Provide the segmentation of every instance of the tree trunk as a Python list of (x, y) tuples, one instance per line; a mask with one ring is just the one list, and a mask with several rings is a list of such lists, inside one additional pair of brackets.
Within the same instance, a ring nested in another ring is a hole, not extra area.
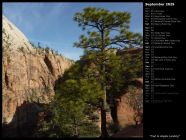
[(108, 137), (109, 136), (107, 131), (106, 124), (106, 111), (105, 107), (104, 103), (105, 105), (104, 101), (105, 100), (101, 101), (101, 137)]
[[(107, 137), (109, 136), (107, 131), (106, 124), (106, 103), (107, 105), (106, 96), (107, 96), (106, 93), (106, 87), (104, 79), (102, 82), (102, 88), (104, 92), (104, 96), (101, 102), (101, 137)], [(104, 30), (102, 30), (101, 32), (102, 46), (101, 51), (104, 55), (105, 48), (104, 37)], [(103, 59), (101, 69), (103, 73), (104, 75), (105, 73), (105, 66), (104, 61)], [(105, 76), (104, 77), (105, 79)]]
[(112, 101), (112, 107), (110, 107), (111, 111), (111, 115), (113, 120), (115, 129), (115, 133), (119, 131), (120, 129), (120, 127), (117, 113), (117, 103), (113, 100), (112, 99), (113, 103)]

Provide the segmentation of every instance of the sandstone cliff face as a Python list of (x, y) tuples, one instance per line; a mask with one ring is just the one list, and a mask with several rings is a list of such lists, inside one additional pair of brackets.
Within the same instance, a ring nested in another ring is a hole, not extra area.
[[(36, 49), (32, 47), (28, 40), (20, 30), (16, 28), (16, 26), (11, 23), (7, 18), (3, 16), (3, 27), (2, 31), (3, 37), (3, 71), (2, 80), (3, 84), (2, 107), (3, 111), (2, 116), (3, 119), (2, 122), (8, 124), (12, 122), (17, 109), (27, 102), (32, 103), (48, 103), (54, 95), (54, 86), (55, 82), (59, 77), (63, 75), (64, 71), (70, 67), (73, 63), (71, 60), (67, 59), (60, 55), (56, 55), (49, 51), (50, 52), (43, 51), (39, 53)], [(19, 120), (22, 122), (27, 122), (27, 114), (24, 109), (23, 111), (18, 113), (24, 114)], [(36, 106), (35, 110), (40, 110)]]
[(125, 127), (131, 125), (135, 125), (140, 124), (142, 123), (143, 115), (143, 78), (137, 78), (139, 79), (135, 79), (133, 84), (134, 88), (132, 90), (128, 88), (128, 90), (119, 98), (121, 99), (117, 99), (117, 116), (118, 122), (121, 127)]

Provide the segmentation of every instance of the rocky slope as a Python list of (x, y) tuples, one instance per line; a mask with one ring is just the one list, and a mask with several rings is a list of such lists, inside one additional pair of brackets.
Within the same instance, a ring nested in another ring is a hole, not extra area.
[[(70, 67), (74, 62), (61, 56), (55, 54), (50, 51), (40, 49), (40, 50), (33, 48), (33, 47), (23, 33), (12, 23), (5, 17), (3, 15), (3, 25), (2, 29), (3, 41), (3, 68), (2, 81), (3, 85), (2, 106), (2, 119), (3, 124), (10, 124), (14, 122), (14, 126), (17, 127), (21, 124), (27, 123), (29, 122), (28, 118), (35, 115), (40, 109), (36, 104), (44, 103), (48, 103), (54, 95), (54, 85), (56, 80), (63, 75), (64, 71)], [(34, 106), (25, 107), (28, 103)]]

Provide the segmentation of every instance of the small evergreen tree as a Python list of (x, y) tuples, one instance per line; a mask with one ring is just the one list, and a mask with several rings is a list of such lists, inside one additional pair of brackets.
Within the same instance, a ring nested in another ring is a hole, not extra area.
[(48, 53), (50, 52), (50, 48), (48, 46), (45, 48), (45, 52)]

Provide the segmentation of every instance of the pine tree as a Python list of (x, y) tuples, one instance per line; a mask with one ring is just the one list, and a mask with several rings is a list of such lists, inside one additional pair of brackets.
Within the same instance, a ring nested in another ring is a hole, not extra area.
[(101, 137), (108, 137), (108, 133), (106, 127), (106, 113), (107, 95), (108, 97), (107, 89), (108, 85), (107, 84), (107, 80), (108, 74), (107, 69), (107, 65), (110, 61), (109, 52), (113, 50), (120, 50), (121, 48), (130, 47), (137, 47), (142, 45), (142, 37), (137, 33), (133, 33), (129, 31), (130, 17), (130, 13), (126, 12), (111, 12), (107, 10), (100, 8), (96, 8), (88, 7), (83, 10), (83, 12), (79, 12), (75, 14), (74, 19), (83, 30), (87, 30), (87, 32), (88, 36), (82, 35), (80, 36), (80, 40), (74, 44), (75, 47), (79, 47), (88, 50), (90, 54), (93, 54), (88, 58), (94, 63), (96, 63), (97, 69), (94, 71), (97, 71), (99, 78), (99, 82), (100, 82), (103, 93), (104, 93), (100, 100), (101, 118), (101, 133), (102, 131)]
[(101, 87), (99, 83), (94, 77), (91, 77), (91, 73), (88, 68), (89, 68), (88, 64), (81, 61), (77, 62), (69, 69), (64, 73), (63, 80), (58, 83), (55, 88), (55, 95), (53, 100), (50, 105), (50, 109), (52, 113), (52, 117), (49, 122), (42, 122), (39, 130), (39, 134), (50, 137), (96, 137), (100, 134), (99, 129), (95, 122), (98, 118), (94, 113), (97, 108), (95, 105), (97, 105), (97, 99), (102, 96)]

